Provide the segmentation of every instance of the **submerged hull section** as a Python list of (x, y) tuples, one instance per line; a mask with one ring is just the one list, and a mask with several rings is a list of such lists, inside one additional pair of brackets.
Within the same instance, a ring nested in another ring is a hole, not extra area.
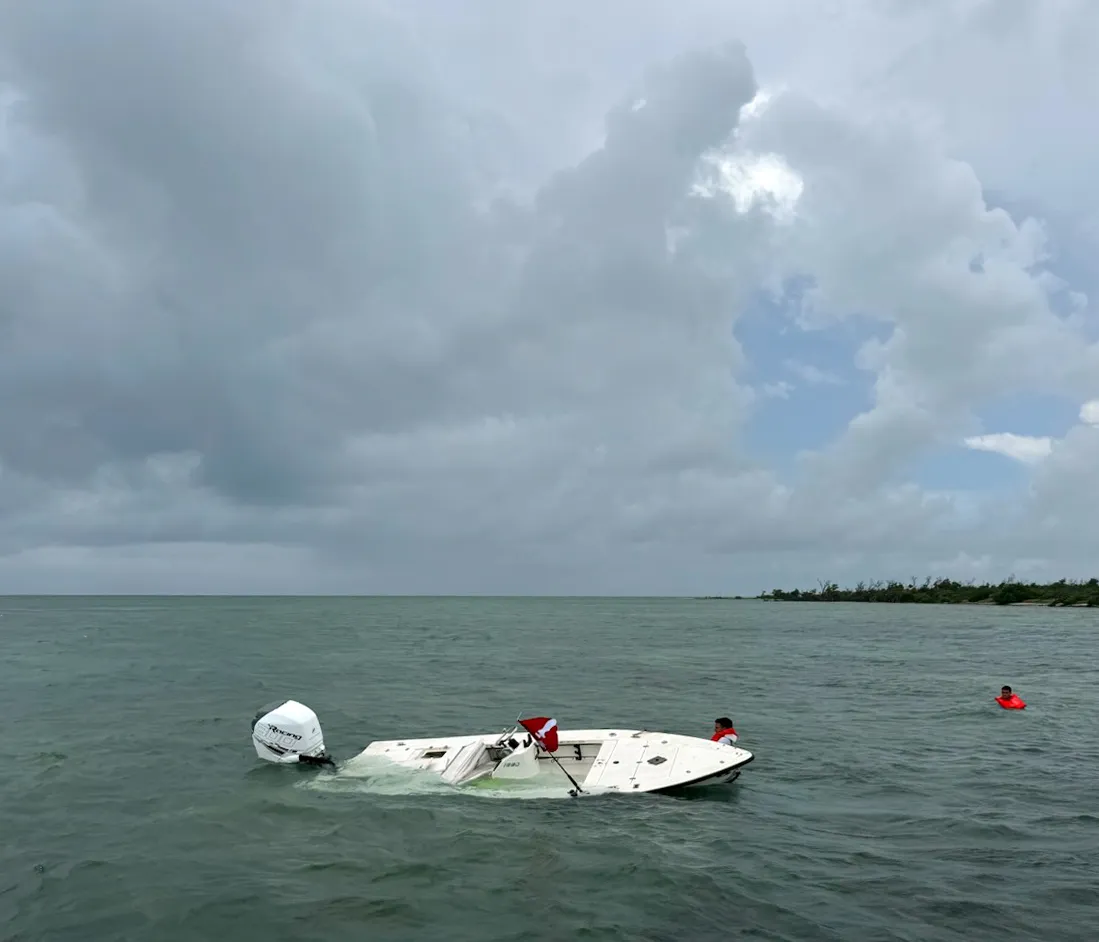
[(522, 779), (541, 786), (560, 785), (565, 792), (573, 788), (566, 771), (586, 794), (648, 792), (659, 792), (732, 783), (754, 756), (745, 749), (688, 736), (667, 733), (624, 729), (559, 731), (559, 749), (552, 755), (530, 745), (527, 734), (490, 734), (372, 742), (359, 756), (385, 759), (401, 767), (436, 774), (452, 785), (468, 784), (485, 778)]

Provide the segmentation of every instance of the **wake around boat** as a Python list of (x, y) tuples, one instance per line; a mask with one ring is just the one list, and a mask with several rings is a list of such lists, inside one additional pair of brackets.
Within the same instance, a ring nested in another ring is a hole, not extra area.
[[(432, 774), (456, 788), (491, 779), (560, 789), (570, 796), (610, 793), (658, 793), (687, 788), (732, 784), (755, 756), (741, 747), (690, 736), (646, 730), (622, 729), (559, 730), (553, 718), (537, 717), (520, 720), (505, 732), (371, 742), (355, 759), (375, 758), (400, 768)], [(272, 702), (257, 713), (252, 721), (252, 741), (259, 759), (280, 764), (336, 765), (326, 750), (320, 724), (314, 711), (295, 700)]]

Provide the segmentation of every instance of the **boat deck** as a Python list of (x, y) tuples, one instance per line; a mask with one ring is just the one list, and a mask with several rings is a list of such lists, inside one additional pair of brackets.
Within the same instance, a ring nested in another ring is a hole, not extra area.
[[(540, 752), (538, 756), (539, 781), (555, 776), (564, 780), (561, 769), (565, 769), (586, 791), (607, 792), (645, 792), (720, 783), (736, 779), (740, 768), (754, 760), (752, 753), (739, 747), (719, 744), (694, 737), (658, 732), (623, 729), (563, 730), (559, 732), (559, 749), (552, 755)], [(370, 743), (359, 755), (383, 757), (405, 767), (441, 773), (451, 755), (467, 743), (480, 741), (488, 745), (498, 740), (499, 732), (467, 736), (381, 741)]]

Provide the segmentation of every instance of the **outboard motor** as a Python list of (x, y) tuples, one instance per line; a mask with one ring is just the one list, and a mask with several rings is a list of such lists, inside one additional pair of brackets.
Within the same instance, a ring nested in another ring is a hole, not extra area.
[(316, 714), (306, 706), (294, 700), (274, 701), (258, 711), (252, 721), (252, 741), (258, 757), (269, 762), (281, 764), (335, 765), (326, 751), (320, 724)]

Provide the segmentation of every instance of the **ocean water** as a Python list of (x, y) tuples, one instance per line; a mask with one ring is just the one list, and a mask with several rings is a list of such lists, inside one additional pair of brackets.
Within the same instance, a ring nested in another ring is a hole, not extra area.
[[(22, 942), (124, 940), (364, 940), (479, 942), (594, 940), (643, 942), (757, 940), (1096, 942), (1099, 934), (1099, 624), (1094, 610), (775, 603), (687, 600), (0, 598), (0, 713), (4, 723), (0, 795), (0, 939)], [(373, 739), (504, 728), (520, 713), (555, 715), (564, 727), (622, 725), (708, 735), (715, 715), (730, 714), (755, 759), (733, 788), (693, 797), (631, 796), (546, 800), (443, 789), (406, 775), (318, 774), (260, 764), (248, 740), (253, 711), (277, 697), (296, 697), (318, 711), (331, 752), (348, 758)], [(1023, 713), (1002, 712), (991, 699), (1008, 682), (1030, 703)]]

